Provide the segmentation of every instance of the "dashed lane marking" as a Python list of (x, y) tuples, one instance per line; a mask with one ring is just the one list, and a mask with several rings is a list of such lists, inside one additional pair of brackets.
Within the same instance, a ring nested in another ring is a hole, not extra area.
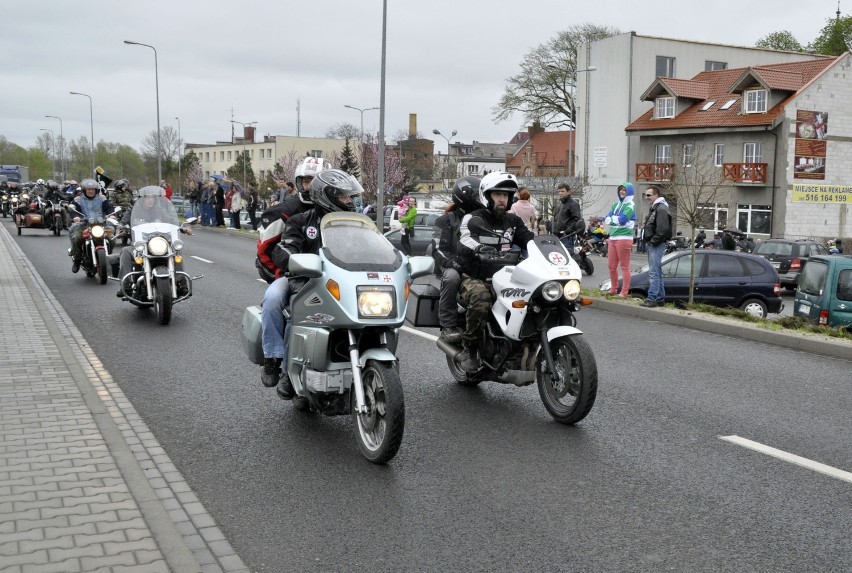
[(426, 333), (410, 327), (402, 326), (401, 329), (402, 330), (421, 337), (431, 341), (437, 341), (438, 337), (434, 335)]
[(213, 261), (208, 260), (197, 256), (192, 255), (191, 258), (198, 260), (205, 263), (212, 264), (213, 264)]
[(806, 468), (847, 482), (852, 483), (852, 472), (845, 471), (793, 454), (750, 440), (734, 435), (729, 436), (718, 436), (721, 440), (753, 450)]

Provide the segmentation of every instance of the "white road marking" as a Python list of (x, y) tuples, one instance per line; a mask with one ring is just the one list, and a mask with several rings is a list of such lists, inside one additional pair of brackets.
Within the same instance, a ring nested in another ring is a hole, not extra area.
[(262, 283), (266, 284), (267, 282), (266, 280), (259, 278), (256, 279), (256, 280)]
[(401, 329), (402, 330), (421, 337), (434, 342), (437, 341), (438, 337), (434, 335), (419, 331), (417, 329), (406, 326), (402, 326)]
[(719, 436), (719, 439), (786, 461), (830, 476), (847, 482), (852, 483), (852, 472), (845, 471), (793, 454), (750, 440), (734, 435), (729, 436)]
[(213, 261), (208, 260), (197, 256), (192, 255), (191, 258), (198, 260), (205, 263), (212, 264), (213, 264)]

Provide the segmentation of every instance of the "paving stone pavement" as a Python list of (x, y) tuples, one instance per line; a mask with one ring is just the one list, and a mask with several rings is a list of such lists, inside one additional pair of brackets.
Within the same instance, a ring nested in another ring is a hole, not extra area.
[(0, 346), (0, 573), (51, 572), (160, 572), (245, 573), (249, 571), (152, 434), (3, 225), (0, 225), (0, 307), (4, 344)]

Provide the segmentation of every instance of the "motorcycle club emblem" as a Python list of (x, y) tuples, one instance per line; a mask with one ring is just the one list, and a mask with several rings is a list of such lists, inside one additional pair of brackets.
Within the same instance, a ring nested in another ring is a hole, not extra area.
[(317, 238), (318, 232), (317, 228), (313, 226), (309, 226), (306, 230), (306, 234), (308, 238), (312, 240)]
[(565, 256), (561, 253), (555, 251), (548, 254), (548, 260), (555, 265), (563, 265), (567, 264), (567, 260)]

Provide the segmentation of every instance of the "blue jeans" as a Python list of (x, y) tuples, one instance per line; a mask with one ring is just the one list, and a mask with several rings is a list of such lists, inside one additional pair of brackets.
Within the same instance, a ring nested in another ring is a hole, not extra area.
[(573, 254), (574, 250), (575, 238), (573, 235), (569, 237), (564, 237), (560, 238), (560, 241), (565, 247), (568, 250), (569, 254)]
[(282, 276), (269, 285), (264, 295), (261, 312), (262, 338), (263, 353), (265, 358), (281, 358), (285, 362), (288, 355), (289, 340), (285, 329), (288, 325), (283, 314), (284, 309), (288, 306), (291, 292), (288, 279)]
[(646, 243), (646, 249), (648, 257), (649, 271), (649, 280), (648, 299), (659, 303), (663, 303), (665, 299), (665, 291), (662, 274), (661, 263), (667, 244), (663, 242), (654, 247), (651, 243)]

